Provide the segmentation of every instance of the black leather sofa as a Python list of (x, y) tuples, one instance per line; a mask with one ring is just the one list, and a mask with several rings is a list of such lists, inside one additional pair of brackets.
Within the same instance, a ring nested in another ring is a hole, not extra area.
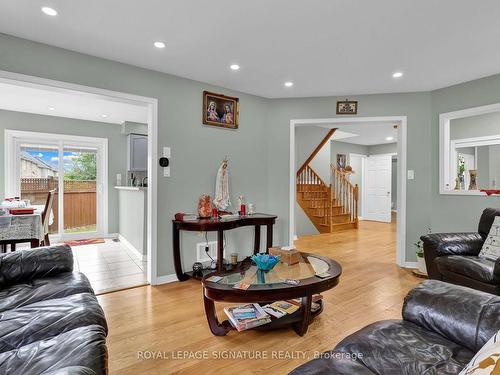
[(456, 375), (461, 371), (474, 355), (500, 328), (500, 297), (472, 289), (435, 280), (427, 280), (409, 292), (405, 299), (402, 312), (403, 320), (389, 320), (376, 322), (343, 339), (331, 352), (323, 353), (321, 357), (313, 360), (293, 370), (290, 374), (297, 375), (327, 374), (336, 375), (366, 375), (381, 374), (385, 375), (450, 374)]
[(487, 208), (483, 212), (480, 219), (477, 233), (439, 233), (429, 234), (421, 237), (424, 247), (424, 255), (428, 274), (430, 278), (466, 286), (493, 294), (500, 295), (500, 261), (496, 262), (477, 257), (489, 233), (491, 227), (496, 216), (500, 216), (500, 209)]
[(106, 345), (107, 325), (103, 311), (100, 307), (88, 280), (82, 273), (73, 273), (73, 258), (71, 248), (65, 245), (39, 248), (0, 255), (0, 374), (20, 374), (24, 375), (37, 374), (51, 375), (62, 374), (98, 375), (107, 373), (107, 352)]

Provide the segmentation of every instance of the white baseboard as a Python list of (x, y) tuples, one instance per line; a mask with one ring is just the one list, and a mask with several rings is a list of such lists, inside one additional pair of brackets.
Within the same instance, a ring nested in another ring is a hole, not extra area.
[(143, 254), (139, 251), (124, 237), (120, 234), (118, 234), (118, 238), (123, 245), (129, 250), (130, 250), (133, 255), (137, 258), (142, 261), (147, 261), (147, 254)]
[(156, 281), (156, 285), (164, 284), (178, 281), (176, 274), (169, 274), (171, 275), (158, 276)]
[(409, 268), (414, 269), (418, 268), (418, 263), (416, 262), (405, 262), (402, 267), (405, 268)]

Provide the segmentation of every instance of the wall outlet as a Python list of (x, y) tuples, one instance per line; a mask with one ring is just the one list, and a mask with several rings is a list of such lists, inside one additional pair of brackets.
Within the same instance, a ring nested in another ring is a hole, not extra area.
[[(197, 243), (196, 246), (197, 262), (210, 262), (211, 260), (207, 255), (205, 251), (205, 247), (208, 246), (209, 248), (209, 253), (211, 257), (215, 260), (217, 259), (217, 241), (209, 241), (207, 246), (207, 242)], [(224, 252), (224, 258), (225, 256), (225, 250)]]

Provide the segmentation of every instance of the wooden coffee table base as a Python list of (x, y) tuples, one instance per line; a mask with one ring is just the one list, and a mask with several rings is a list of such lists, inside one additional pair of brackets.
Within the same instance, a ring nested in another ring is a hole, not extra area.
[[(273, 317), (271, 322), (267, 324), (253, 328), (253, 330), (258, 330), (265, 331), (283, 328), (291, 325), (295, 331), (299, 336), (303, 336), (307, 332), (310, 322), (323, 311), (323, 300), (316, 301), (321, 307), (313, 313), (311, 311), (312, 295), (309, 295), (302, 298), (301, 308), (294, 313), (278, 319)], [(214, 301), (204, 296), (204, 303), (207, 320), (212, 334), (216, 336), (224, 336), (230, 331), (235, 329), (228, 320), (221, 321), (220, 323), (217, 317)], [(261, 305), (267, 303), (262, 302)]]

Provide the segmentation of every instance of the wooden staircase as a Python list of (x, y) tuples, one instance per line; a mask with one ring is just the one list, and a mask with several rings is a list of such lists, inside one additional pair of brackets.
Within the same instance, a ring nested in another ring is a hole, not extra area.
[(330, 180), (327, 185), (320, 177), (309, 165), (310, 162), (328, 140), (336, 129), (332, 129), (327, 135), (297, 172), (296, 181), (296, 198), (299, 205), (303, 210), (320, 233), (331, 233), (336, 231), (358, 227), (358, 202), (359, 190), (358, 186), (351, 183), (344, 172), (339, 170), (333, 165), (330, 166)]

